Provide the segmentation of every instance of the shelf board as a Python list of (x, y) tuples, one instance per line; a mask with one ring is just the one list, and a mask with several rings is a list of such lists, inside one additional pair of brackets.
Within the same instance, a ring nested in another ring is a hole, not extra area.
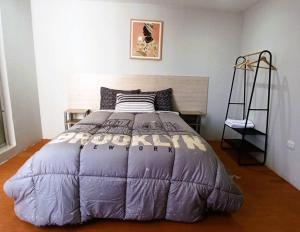
[(203, 112), (199, 111), (180, 111), (181, 116), (182, 115), (191, 116), (202, 116), (207, 115)]
[(191, 126), (200, 126), (202, 124), (198, 123), (187, 123)]
[(245, 140), (244, 141), (243, 146), (241, 149), (242, 141), (241, 139), (225, 139), (223, 140), (233, 148), (236, 149), (240, 149), (244, 151), (253, 152), (264, 152), (264, 150)]
[(85, 114), (90, 110), (86, 109), (68, 109), (64, 111), (66, 112), (64, 113), (78, 114)]
[(72, 119), (74, 120), (69, 120), (64, 123), (66, 124), (74, 124), (78, 123), (81, 119)]
[(261, 135), (265, 136), (267, 134), (265, 133), (264, 133), (255, 129), (256, 128), (233, 128), (229, 126), (226, 123), (225, 125), (229, 128), (230, 128), (235, 131), (241, 134), (250, 135)]

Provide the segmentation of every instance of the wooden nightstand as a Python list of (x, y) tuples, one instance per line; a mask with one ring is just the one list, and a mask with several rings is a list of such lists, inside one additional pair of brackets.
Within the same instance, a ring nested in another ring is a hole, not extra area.
[(64, 111), (64, 119), (65, 129), (67, 130), (72, 126), (78, 122), (83, 118), (87, 116), (90, 112), (90, 110), (88, 109), (68, 109)]
[(180, 115), (187, 124), (193, 128), (196, 132), (200, 134), (201, 126), (201, 119), (205, 114), (205, 113), (198, 111), (182, 111), (181, 110)]

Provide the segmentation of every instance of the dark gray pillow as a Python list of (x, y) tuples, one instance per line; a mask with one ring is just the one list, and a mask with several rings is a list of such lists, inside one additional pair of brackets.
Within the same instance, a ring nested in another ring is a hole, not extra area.
[(172, 103), (172, 88), (167, 89), (158, 91), (148, 92), (140, 92), (143, 93), (152, 94), (156, 94), (155, 102), (154, 104), (155, 106), (155, 110), (160, 111), (171, 111), (173, 110)]
[(132, 94), (139, 94), (140, 92), (140, 90), (122, 90), (110, 89), (105, 87), (101, 87), (100, 94), (101, 95), (100, 108), (102, 110), (115, 110), (116, 98), (117, 93)]

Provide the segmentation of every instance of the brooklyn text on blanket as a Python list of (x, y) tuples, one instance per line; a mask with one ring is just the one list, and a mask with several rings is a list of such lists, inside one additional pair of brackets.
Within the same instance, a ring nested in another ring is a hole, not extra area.
[[(191, 135), (171, 135), (173, 136), (165, 135), (133, 135), (133, 136), (118, 134), (100, 134), (92, 135), (88, 133), (82, 133), (68, 132), (60, 135), (48, 144), (65, 143), (75, 143), (79, 142), (83, 145), (86, 145), (87, 143), (91, 143), (95, 145), (112, 145), (123, 146), (128, 147), (131, 143), (131, 146), (153, 146), (155, 151), (155, 147), (173, 147), (176, 149), (184, 146), (187, 148), (192, 150), (197, 149), (204, 151), (206, 151), (206, 147), (202, 142), (199, 136)], [(109, 150), (113, 147), (108, 146)]]

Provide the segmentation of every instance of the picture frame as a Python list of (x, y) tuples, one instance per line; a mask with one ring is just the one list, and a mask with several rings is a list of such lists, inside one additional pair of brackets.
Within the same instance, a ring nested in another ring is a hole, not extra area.
[(157, 60), (162, 60), (162, 44), (163, 22), (156, 20), (151, 20), (131, 19), (130, 24), (131, 31), (130, 36), (130, 59)]

